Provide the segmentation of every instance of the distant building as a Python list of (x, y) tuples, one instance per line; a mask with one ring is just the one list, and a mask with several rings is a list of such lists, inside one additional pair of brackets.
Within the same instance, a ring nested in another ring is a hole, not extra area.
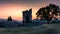
[(23, 11), (23, 23), (28, 23), (32, 22), (32, 9), (28, 9), (30, 10)]

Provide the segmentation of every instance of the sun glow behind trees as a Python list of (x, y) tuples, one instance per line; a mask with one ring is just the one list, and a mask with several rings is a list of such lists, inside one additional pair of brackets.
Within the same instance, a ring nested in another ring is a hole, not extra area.
[[(2, 3), (0, 3), (0, 18), (4, 18), (4, 19), (7, 19), (8, 18), (8, 16), (11, 16), (13, 20), (14, 19), (14, 20), (22, 20), (22, 11), (25, 11), (26, 9), (28, 10), (29, 9), (32, 8), (32, 12), (33, 14), (32, 14), (32, 17), (34, 19), (36, 18), (36, 13), (39, 10), (39, 8), (44, 7), (50, 4), (50, 3), (55, 3), (55, 4), (59, 5), (60, 3), (58, 3), (59, 2), (54, 0), (52, 2), (50, 0), (49, 1), (48, 0), (46, 1), (46, 0), (43, 1), (33, 1), (32, 0), (30, 1), (30, 0), (28, 0), (28, 2), (24, 0), (24, 1), (21, 0), (22, 2), (19, 1), (15, 1), (15, 2), (13, 1), (11, 2), (11, 1), (8, 1), (8, 2), (7, 1), (6, 2), (4, 1)], [(32, 2), (31, 1), (32, 1)], [(54, 2), (53, 2), (54, 1)]]

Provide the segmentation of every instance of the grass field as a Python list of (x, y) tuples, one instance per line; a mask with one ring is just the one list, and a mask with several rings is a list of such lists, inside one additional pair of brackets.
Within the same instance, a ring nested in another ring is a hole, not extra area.
[(42, 24), (44, 25), (33, 27), (21, 27), (9, 28), (0, 28), (0, 34), (60, 34), (60, 24)]

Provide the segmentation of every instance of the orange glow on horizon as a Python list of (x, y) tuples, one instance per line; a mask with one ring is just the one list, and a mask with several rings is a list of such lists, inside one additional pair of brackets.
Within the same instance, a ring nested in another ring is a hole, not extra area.
[(47, 5), (49, 5), (44, 3), (42, 5), (36, 4), (38, 5), (33, 4), (35, 5), (29, 5), (21, 4), (17, 4), (11, 3), (13, 4), (0, 4), (0, 18), (2, 18), (7, 19), (9, 15), (10, 16), (11, 16), (13, 20), (22, 20), (22, 11), (29, 10), (31, 7), (32, 9), (32, 19), (35, 19), (36, 17), (36, 13), (38, 10), (38, 9)]

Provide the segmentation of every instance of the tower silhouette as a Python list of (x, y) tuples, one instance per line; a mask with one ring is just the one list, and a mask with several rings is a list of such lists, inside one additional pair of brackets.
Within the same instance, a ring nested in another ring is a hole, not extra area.
[(32, 21), (32, 9), (28, 9), (30, 10), (23, 11), (23, 23), (31, 23)]

